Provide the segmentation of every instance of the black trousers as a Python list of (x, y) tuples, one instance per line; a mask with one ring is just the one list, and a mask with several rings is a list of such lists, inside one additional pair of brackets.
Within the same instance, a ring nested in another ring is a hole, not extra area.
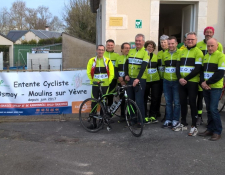
[[(117, 79), (113, 79), (110, 85), (109, 84), (109, 89), (108, 93), (112, 93), (116, 91), (115, 90), (117, 86)], [(109, 96), (108, 97), (108, 106), (111, 106), (113, 103), (113, 97), (115, 96), (111, 95)]]
[[(158, 110), (158, 105), (161, 100), (161, 88), (160, 79), (159, 81), (147, 82), (146, 81), (146, 86), (144, 98), (145, 108), (145, 116), (147, 116), (152, 117), (150, 116), (156, 117)], [(149, 114), (147, 114), (147, 103), (149, 94), (151, 95), (151, 103), (150, 107)]]
[[(122, 98), (121, 109), (121, 117), (125, 117), (125, 99), (122, 97), (124, 97), (124, 93), (121, 93), (119, 96), (121, 100)], [(121, 88), (121, 84), (119, 83), (118, 84)]]
[[(100, 92), (100, 88), (97, 86), (92, 86), (92, 93), (91, 97), (97, 99), (99, 99), (101, 96)], [(102, 86), (102, 91), (103, 95), (107, 93), (108, 89), (108, 86)], [(96, 105), (96, 102), (92, 102), (91, 105), (92, 110)], [(96, 124), (96, 118), (93, 118), (93, 123)], [(100, 112), (101, 116), (103, 113), (103, 112), (101, 109)], [(92, 112), (95, 113), (97, 112), (97, 107), (95, 111)]]
[[(101, 97), (100, 90), (100, 88), (97, 86), (92, 86), (92, 93), (91, 97), (97, 99), (100, 97)], [(106, 94), (108, 90), (108, 86), (102, 86), (102, 88), (101, 86), (103, 95)]]
[(186, 123), (187, 109), (188, 109), (187, 104), (187, 97), (189, 97), (189, 102), (191, 110), (192, 123), (193, 124), (191, 125), (196, 127), (197, 116), (197, 106), (196, 101), (198, 90), (198, 83), (194, 82), (192, 82), (188, 81), (186, 85), (182, 86), (183, 85), (179, 85), (180, 105), (181, 103), (181, 121), (182, 123)]
[(197, 105), (198, 115), (202, 117), (201, 114), (202, 114), (203, 104), (203, 91), (198, 91), (197, 100)]

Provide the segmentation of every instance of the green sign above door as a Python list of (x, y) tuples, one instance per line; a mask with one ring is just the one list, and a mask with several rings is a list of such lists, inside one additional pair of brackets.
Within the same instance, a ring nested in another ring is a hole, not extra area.
[(135, 22), (135, 28), (142, 28), (142, 20), (137, 19)]

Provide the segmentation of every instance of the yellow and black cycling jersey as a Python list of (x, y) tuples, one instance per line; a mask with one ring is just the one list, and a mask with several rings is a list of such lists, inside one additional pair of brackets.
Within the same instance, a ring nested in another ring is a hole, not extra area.
[[(89, 59), (87, 66), (87, 75), (90, 80), (90, 84), (93, 84), (93, 81), (103, 81), (105, 82), (101, 85), (103, 86), (109, 86), (112, 81), (114, 77), (114, 68), (112, 63), (110, 59), (105, 57), (101, 58), (91, 57), (93, 58)], [(93, 66), (96, 59), (95, 67), (93, 68)], [(92, 75), (92, 70), (93, 70), (94, 68), (94, 71)], [(108, 72), (107, 70), (108, 68)]]
[[(201, 50), (198, 47), (194, 46), (195, 47), (185, 49), (180, 52), (180, 56), (178, 60), (180, 65), (180, 74), (181, 78), (186, 78), (196, 67), (196, 65), (200, 65), (202, 64), (203, 54)], [(200, 78), (200, 77), (199, 73), (187, 81), (195, 82), (199, 82)]]
[(120, 55), (119, 57), (118, 55), (115, 66), (117, 69), (119, 75), (117, 76), (121, 77), (125, 77), (125, 73), (127, 70), (128, 69), (124, 66), (126, 66), (126, 62), (128, 58), (128, 55)]
[[(109, 58), (112, 62), (112, 63), (115, 68), (116, 61), (119, 55), (119, 54), (113, 51), (112, 52), (108, 52), (107, 50), (105, 51), (103, 56)], [(114, 79), (116, 79), (116, 76), (114, 76)]]
[[(208, 83), (207, 81), (213, 76), (213, 74), (219, 70), (225, 71), (225, 55), (221, 52), (217, 50), (217, 51), (213, 52), (215, 53), (209, 54), (209, 53), (205, 55), (204, 59), (203, 60), (203, 64), (202, 62), (204, 69), (204, 79), (208, 85)], [(212, 84), (209, 84), (210, 87), (213, 88), (222, 88), (223, 86), (223, 78), (220, 79), (220, 80)]]
[(160, 79), (163, 79), (164, 77), (164, 70), (165, 72), (164, 67), (162, 61), (163, 55), (165, 51), (168, 51), (166, 50), (163, 50), (159, 51), (157, 55), (158, 59), (158, 68)]
[(112, 62), (112, 63), (115, 68), (116, 61), (119, 55), (120, 54), (113, 52), (115, 51), (111, 52), (105, 51), (103, 56), (109, 58)]
[(180, 56), (180, 52), (181, 52), (178, 48), (175, 52), (171, 53), (168, 50), (164, 52), (162, 60), (162, 62), (165, 68), (164, 76), (164, 80), (165, 79), (169, 81), (176, 81), (177, 79), (176, 72), (176, 68), (177, 60), (178, 60)]
[(150, 57), (149, 61), (147, 65), (147, 77), (146, 82), (151, 82), (160, 80), (159, 74), (158, 71), (158, 59), (156, 54), (152, 53), (150, 53)]
[[(137, 50), (136, 48), (134, 49), (130, 49), (128, 56), (128, 73), (129, 77), (133, 78), (137, 78), (139, 74), (141, 68), (142, 62), (144, 62), (148, 63), (149, 59), (149, 57), (148, 53), (143, 46), (141, 49)], [(141, 79), (146, 79), (147, 77), (147, 68), (146, 68), (142, 76), (141, 75)]]
[[(207, 53), (207, 45), (204, 39), (203, 41), (201, 41), (197, 43), (197, 47), (203, 52), (203, 55), (206, 55)], [(218, 49), (217, 50), (223, 53), (223, 48), (222, 44), (218, 42)]]

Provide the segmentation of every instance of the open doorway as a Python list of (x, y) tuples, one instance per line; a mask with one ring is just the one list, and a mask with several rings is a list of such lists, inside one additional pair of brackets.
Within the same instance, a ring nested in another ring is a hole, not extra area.
[[(163, 34), (165, 34), (169, 36), (174, 36), (178, 39), (178, 43), (183, 42), (183, 38), (184, 34), (191, 31), (195, 31), (195, 27), (196, 19), (195, 21), (196, 15), (195, 4), (166, 4), (162, 3), (164, 4), (160, 4), (159, 23), (159, 37)], [(159, 50), (161, 50), (160, 43), (159, 44)]]

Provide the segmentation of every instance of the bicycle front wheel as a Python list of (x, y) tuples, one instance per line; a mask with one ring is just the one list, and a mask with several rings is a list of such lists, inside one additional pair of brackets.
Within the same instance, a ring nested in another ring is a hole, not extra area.
[(127, 123), (128, 126), (132, 134), (137, 137), (141, 136), (141, 135), (143, 131), (143, 121), (142, 116), (140, 110), (134, 101), (130, 99), (128, 99), (125, 106), (125, 115)]
[(225, 89), (223, 86), (222, 91), (218, 105), (218, 108), (219, 112), (223, 111), (225, 104), (225, 93), (224, 95), (225, 91)]
[(82, 102), (82, 103), (80, 106), (79, 113), (79, 117), (80, 123), (84, 129), (90, 132), (96, 132), (103, 128), (103, 117), (101, 116), (104, 116), (105, 112), (103, 105), (103, 104), (96, 99), (92, 98), (89, 98)]

